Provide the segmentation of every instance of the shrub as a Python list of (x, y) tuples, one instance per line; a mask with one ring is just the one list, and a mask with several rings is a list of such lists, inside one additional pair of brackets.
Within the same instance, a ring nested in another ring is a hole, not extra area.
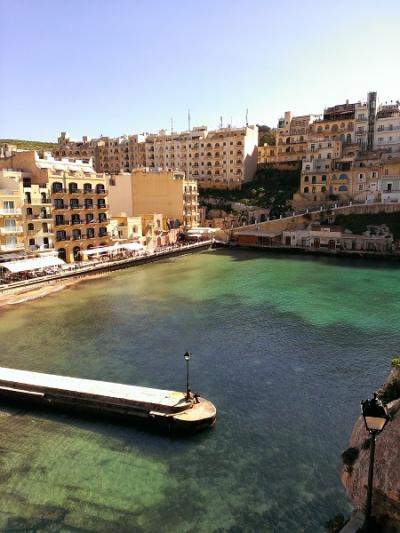
[(391, 364), (393, 367), (400, 366), (400, 357), (396, 357), (392, 359)]
[(351, 468), (354, 463), (358, 457), (359, 453), (359, 449), (356, 447), (350, 447), (344, 451), (341, 456), (342, 458), (343, 464), (346, 466), (346, 470), (350, 473), (352, 469)]
[(397, 379), (390, 382), (385, 386), (381, 395), (381, 399), (382, 399), (384, 403), (388, 403), (392, 401), (400, 398), (400, 379)]

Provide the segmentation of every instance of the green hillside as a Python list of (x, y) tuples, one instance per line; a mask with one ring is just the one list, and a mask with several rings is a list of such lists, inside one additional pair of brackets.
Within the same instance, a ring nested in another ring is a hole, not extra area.
[(6, 144), (10, 144), (15, 145), (20, 149), (29, 150), (43, 150), (50, 151), (54, 149), (57, 145), (57, 143), (53, 143), (40, 141), (35, 141), (15, 139), (0, 139), (0, 147)]

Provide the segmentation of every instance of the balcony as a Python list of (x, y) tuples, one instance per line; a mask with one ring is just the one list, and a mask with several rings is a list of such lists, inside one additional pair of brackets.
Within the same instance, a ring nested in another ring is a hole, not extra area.
[(1, 227), (0, 229), (0, 233), (6, 235), (19, 233), (23, 233), (23, 228), (20, 226), (15, 226), (13, 227)]
[(11, 244), (1, 245), (0, 248), (0, 252), (9, 252), (22, 250), (24, 249), (24, 245), (21, 243), (17, 243), (15, 244)]
[(7, 208), (5, 209), (0, 209), (0, 215), (20, 215), (22, 214), (22, 210), (19, 208), (13, 208), (7, 209)]

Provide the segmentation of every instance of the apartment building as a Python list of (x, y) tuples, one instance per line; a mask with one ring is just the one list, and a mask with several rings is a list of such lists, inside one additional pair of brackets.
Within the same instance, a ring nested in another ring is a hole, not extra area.
[(374, 136), (374, 149), (382, 150), (385, 157), (400, 157), (400, 107), (398, 102), (394, 103), (381, 105), (378, 108), (376, 116)]
[(85, 157), (94, 157), (94, 164), (97, 171), (112, 174), (131, 171), (136, 168), (147, 167), (154, 169), (175, 170), (184, 171), (188, 179), (196, 179), (201, 187), (220, 188), (239, 188), (242, 183), (252, 180), (257, 167), (258, 129), (255, 125), (242, 128), (222, 128), (211, 131), (201, 125), (186, 132), (176, 133), (163, 130), (156, 134), (135, 135), (113, 138), (104, 137), (90, 141), (72, 142), (66, 133), (62, 132), (58, 140), (58, 147), (53, 154), (59, 157)]
[(110, 212), (112, 217), (126, 216), (131, 217), (160, 213), (167, 218), (170, 228), (180, 227), (187, 229), (199, 226), (198, 189), (196, 180), (186, 179), (182, 172), (172, 171), (165, 171), (145, 168), (133, 170), (130, 174), (122, 174), (114, 176), (108, 178)]
[(258, 159), (258, 164), (273, 164), (282, 167), (290, 168), (291, 166), (297, 167), (301, 161), (305, 158), (306, 154), (308, 134), (310, 126), (314, 121), (318, 119), (318, 115), (313, 115), (293, 116), (291, 111), (285, 112), (283, 119), (279, 119), (278, 126), (276, 130), (276, 145), (272, 146), (267, 144), (259, 148)]
[(18, 185), (15, 181), (10, 179), (0, 171), (0, 254), (13, 253), (17, 253), (23, 251), (25, 247), (22, 213), (22, 209), (23, 199)]
[(163, 131), (156, 135), (146, 136), (146, 166), (153, 168), (174, 169), (184, 171), (188, 179), (194, 179), (198, 181), (200, 187), (207, 188), (240, 188), (241, 184), (253, 179), (257, 167), (258, 129), (255, 125), (243, 128), (223, 128), (209, 132), (206, 127), (196, 127), (187, 132), (176, 134)]
[(3, 251), (23, 251), (26, 253), (50, 251), (54, 246), (52, 219), (49, 208), (50, 201), (47, 187), (31, 184), (31, 173), (8, 169), (2, 169), (0, 173), (0, 197), (3, 204), (3, 211), (7, 214), (3, 216), (6, 228), (0, 230), (5, 237), (3, 241)]
[(80, 161), (58, 160), (48, 154), (41, 158), (35, 151), (14, 152), (10, 157), (0, 158), (0, 170), (4, 175), (4, 179), (12, 179), (16, 186), (20, 200), (18, 206), (14, 204), (16, 209), (21, 210), (21, 219), (24, 231), (24, 252), (39, 252), (54, 248), (62, 258), (69, 262), (85, 258), (84, 252), (94, 247), (110, 244), (110, 238), (107, 230), (108, 212), (106, 182), (104, 175), (95, 173), (91, 164)]

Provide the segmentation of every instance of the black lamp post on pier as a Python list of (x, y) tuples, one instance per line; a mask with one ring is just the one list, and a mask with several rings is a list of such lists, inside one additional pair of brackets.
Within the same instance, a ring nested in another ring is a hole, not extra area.
[(189, 377), (189, 364), (191, 356), (192, 355), (191, 352), (185, 352), (184, 357), (184, 358), (186, 362), (186, 375), (187, 379), (186, 396), (186, 400), (189, 400), (191, 396), (190, 384)]
[(372, 508), (372, 496), (373, 480), (374, 462), (376, 437), (383, 430), (390, 418), (386, 408), (382, 402), (375, 392), (373, 399), (366, 400), (361, 402), (361, 407), (365, 425), (370, 437), (370, 455), (368, 475), (367, 497), (366, 504), (365, 513), (364, 532), (372, 533), (373, 529)]

